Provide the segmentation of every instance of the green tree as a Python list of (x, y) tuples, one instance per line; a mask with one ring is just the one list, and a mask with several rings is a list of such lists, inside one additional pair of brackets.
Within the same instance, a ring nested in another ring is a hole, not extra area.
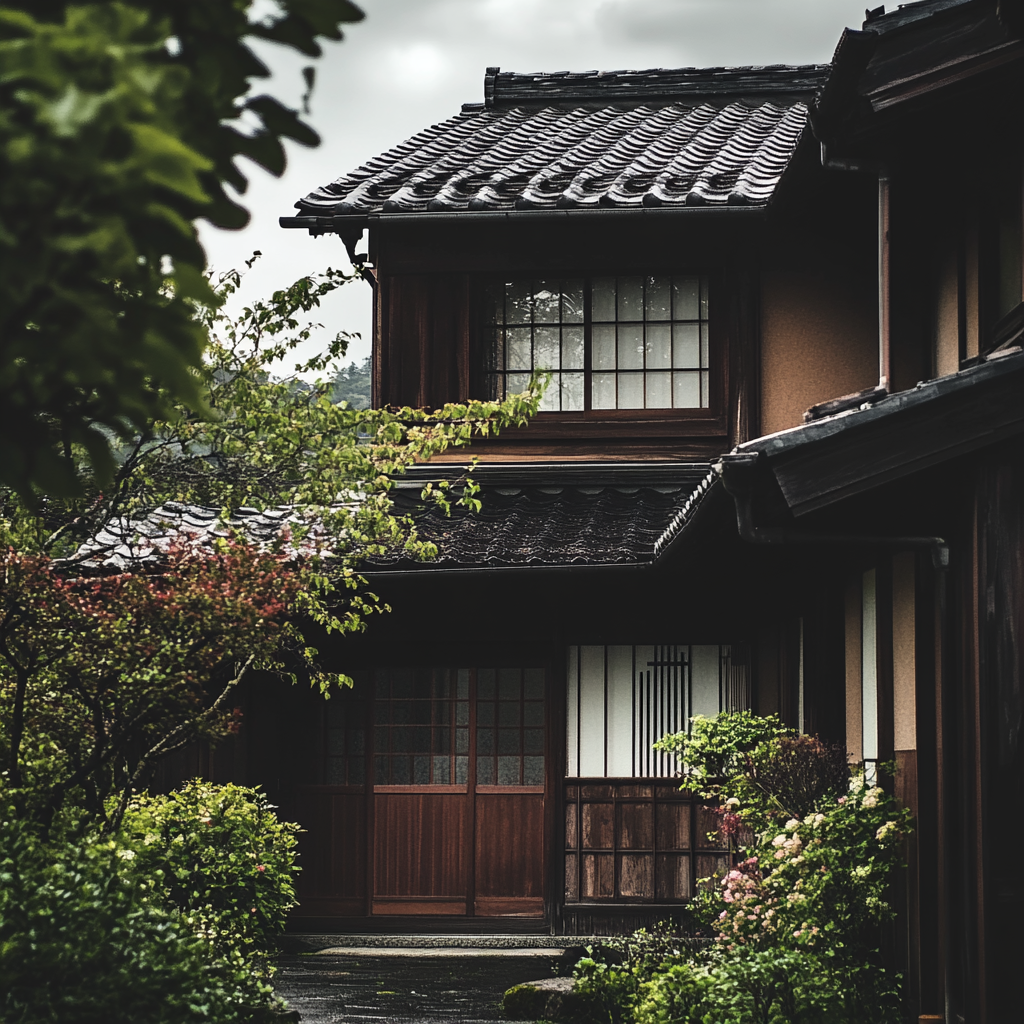
[[(235, 728), (230, 695), (247, 673), (260, 669), (309, 680), (326, 692), (347, 677), (324, 668), (314, 638), (361, 630), (368, 616), (385, 610), (358, 571), (367, 556), (398, 548), (414, 558), (430, 559), (435, 549), (418, 538), (413, 520), (394, 514), (389, 495), (394, 477), (415, 463), (527, 419), (537, 410), (543, 388), (539, 380), (505, 401), (450, 404), (439, 410), (355, 410), (330, 401), (331, 376), (350, 339), (341, 333), (320, 354), (294, 367), (301, 375), (326, 374), (326, 380), (309, 385), (296, 376), (280, 378), (281, 361), (313, 335), (316, 325), (302, 318), (352, 277), (330, 270), (303, 279), (229, 318), (221, 309), (241, 280), (235, 271), (218, 280), (214, 300), (193, 310), (211, 340), (198, 378), (206, 413), (179, 404), (170, 417), (119, 445), (113, 479), (97, 480), (84, 451), (72, 443), (78, 497), (49, 499), (36, 508), (7, 491), (0, 512), (0, 787), (6, 782), (20, 812), (49, 828), (69, 808), (107, 831), (115, 830), (126, 804), (162, 757), (199, 737), (218, 738)], [(427, 486), (424, 501), (479, 507), (471, 479), (447, 487)], [(198, 504), (221, 518), (218, 530), (190, 537), (180, 510)], [(231, 509), (262, 511), (273, 529), (255, 538), (231, 519)]]
[[(317, 134), (277, 98), (252, 92), (253, 82), (270, 74), (249, 45), (253, 39), (270, 40), (313, 58), (320, 56), (322, 39), (341, 39), (340, 25), (363, 17), (350, 0), (279, 0), (258, 7), (254, 0), (132, 0), (75, 4), (61, 0), (0, 0), (0, 481), (28, 496), (35, 489), (66, 495), (77, 487), (74, 446), (84, 450), (101, 479), (113, 473), (112, 440), (146, 428), (176, 403), (203, 412), (201, 370), (206, 325), (192, 315), (192, 301), (213, 302), (194, 222), (200, 216), (225, 229), (243, 226), (249, 216), (232, 195), (243, 193), (248, 182), (237, 160), (244, 156), (277, 176), (285, 169), (284, 138), (309, 146), (318, 144)], [(313, 84), (313, 68), (303, 70), (309, 91)]]
[(371, 403), (371, 357), (367, 356), (361, 363), (353, 362), (341, 367), (336, 373), (331, 394), (331, 401), (337, 403), (343, 401), (348, 402), (352, 408), (361, 410), (369, 407)]

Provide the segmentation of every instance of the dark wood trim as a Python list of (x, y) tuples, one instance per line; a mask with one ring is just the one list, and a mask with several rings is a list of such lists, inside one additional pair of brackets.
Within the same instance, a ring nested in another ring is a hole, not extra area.
[(479, 794), (541, 794), (545, 793), (545, 786), (528, 786), (524, 785), (520, 786), (502, 785), (479, 785), (475, 787), (475, 792)]
[(401, 793), (426, 794), (431, 793), (464, 794), (469, 792), (469, 786), (463, 785), (423, 784), (424, 785), (404, 784), (402, 785), (374, 785), (372, 790), (376, 793)]

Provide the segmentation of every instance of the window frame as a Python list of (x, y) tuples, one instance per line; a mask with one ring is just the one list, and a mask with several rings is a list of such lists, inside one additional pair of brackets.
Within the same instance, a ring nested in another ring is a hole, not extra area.
[[(729, 389), (729, 334), (723, 309), (726, 305), (721, 272), (711, 268), (647, 266), (577, 271), (566, 268), (548, 268), (481, 275), (476, 279), (471, 352), (472, 362), (470, 378), (475, 392), (484, 394), (487, 380), (486, 357), (485, 293), (488, 285), (503, 284), (513, 280), (581, 279), (584, 291), (584, 409), (578, 410), (540, 411), (531, 422), (531, 431), (557, 433), (579, 427), (588, 435), (605, 427), (618, 427), (624, 422), (646, 425), (649, 433), (675, 435), (685, 426), (685, 433), (700, 436), (722, 435), (727, 432), (726, 417)], [(692, 276), (706, 278), (708, 291), (709, 405), (705, 408), (681, 408), (592, 409), (592, 284), (600, 277)]]

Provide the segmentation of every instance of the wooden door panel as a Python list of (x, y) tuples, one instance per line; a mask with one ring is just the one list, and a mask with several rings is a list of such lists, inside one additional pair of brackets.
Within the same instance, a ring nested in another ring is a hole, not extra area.
[(482, 916), (541, 916), (543, 912), (543, 894), (544, 846), (543, 839), (544, 795), (536, 793), (512, 794), (478, 794), (476, 798), (475, 876), (476, 888), (475, 912)]
[(374, 848), (374, 913), (412, 913), (408, 907), (398, 910), (386, 908), (394, 901), (406, 904), (420, 900), (443, 904), (443, 908), (425, 904), (422, 913), (464, 913), (467, 893), (466, 835), (467, 815), (467, 796), (463, 793), (377, 793), (375, 797)]

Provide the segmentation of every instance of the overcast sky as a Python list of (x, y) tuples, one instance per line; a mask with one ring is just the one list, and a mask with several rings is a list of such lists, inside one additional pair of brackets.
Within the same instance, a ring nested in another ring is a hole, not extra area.
[[(280, 229), (277, 217), (292, 214), (294, 201), (429, 125), (453, 115), (464, 101), (481, 102), (484, 70), (488, 65), (519, 72), (829, 62), (844, 26), (859, 26), (865, 12), (862, 0), (358, 0), (367, 18), (347, 28), (345, 41), (329, 46), (317, 66), (317, 82), (309, 119), (323, 139), (317, 150), (290, 145), (288, 168), (279, 180), (250, 164), (250, 187), (243, 201), (253, 215), (248, 228), (234, 232), (200, 229), (210, 261), (215, 268), (238, 267), (257, 248), (264, 255), (247, 276), (242, 298), (267, 293), (307, 273), (331, 266), (348, 266), (341, 242), (334, 235), (313, 239), (304, 231)], [(363, 338), (350, 349), (351, 358), (368, 355), (370, 340), (370, 287), (359, 280), (328, 298), (317, 319), (329, 329), (359, 332)], [(297, 107), (303, 88), (299, 69), (310, 61), (268, 45), (260, 52), (275, 71), (273, 93)]]

